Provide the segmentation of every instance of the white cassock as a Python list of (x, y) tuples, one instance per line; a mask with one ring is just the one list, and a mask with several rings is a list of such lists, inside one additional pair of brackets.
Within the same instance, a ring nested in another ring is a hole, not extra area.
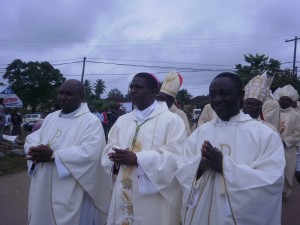
[(281, 128), (280, 128), (282, 140), (284, 141), (286, 145), (285, 152), (286, 161), (285, 176), (286, 180), (284, 188), (284, 191), (285, 195), (290, 196), (292, 192), (292, 182), (293, 180), (297, 162), (297, 157), (296, 155), (300, 139), (300, 115), (294, 108), (290, 107), (286, 109), (281, 109), (280, 116), (280, 120)]
[(202, 111), (198, 121), (198, 126), (202, 125), (203, 124), (212, 120), (217, 117), (216, 113), (215, 112), (212, 108), (210, 104), (206, 104), (208, 105), (205, 105)]
[(177, 114), (181, 119), (182, 117), (183, 123), (184, 121), (186, 131), (188, 136), (191, 134), (190, 124), (186, 115), (185, 112), (180, 109), (179, 109), (173, 104), (169, 109), (171, 112)]
[(89, 110), (86, 103), (82, 103), (80, 108), (74, 112), (66, 115), (67, 118), (62, 117), (60, 110), (50, 114), (46, 117), (40, 129), (26, 137), (25, 152), (27, 153), (30, 147), (42, 144), (47, 145), (55, 152), (55, 162), (34, 163), (28, 161), (29, 174), (32, 176), (29, 197), (28, 224), (33, 225), (84, 225), (105, 224), (108, 211), (111, 193), (109, 185), (109, 179), (101, 165), (101, 154), (105, 146), (105, 138), (102, 126), (100, 120), (94, 115)]
[[(180, 212), (182, 201), (182, 192), (179, 184), (175, 177), (175, 172), (177, 169), (177, 165), (176, 161), (183, 156), (183, 151), (184, 143), (187, 137), (184, 124), (181, 118), (175, 114), (170, 112), (165, 102), (160, 103), (154, 102), (154, 104), (144, 111), (149, 111), (149, 115), (144, 115), (144, 119), (140, 120), (136, 109), (131, 112), (120, 117), (110, 131), (108, 138), (108, 144), (103, 152), (102, 163), (108, 174), (110, 174), (114, 188), (108, 218), (108, 225), (176, 225), (180, 225)], [(127, 148), (136, 153), (139, 166), (129, 166), (121, 165), (117, 175), (112, 174), (113, 163), (108, 159), (108, 153), (112, 152), (112, 147), (123, 149)]]
[[(240, 114), (231, 118), (230, 121), (222, 121), (218, 118), (202, 125), (188, 138), (185, 148), (185, 158), (181, 163), (180, 169), (175, 173), (185, 190), (184, 195), (184, 203), (182, 211), (183, 224), (188, 225), (231, 225), (235, 224), (242, 225), (277, 225), (281, 224), (281, 215), (283, 180), (283, 176), (285, 163), (283, 146), (280, 136), (271, 129), (262, 123), (241, 112)], [(206, 170), (202, 176), (196, 181), (196, 174), (201, 158), (201, 151), (202, 145), (205, 140), (209, 141), (212, 145), (222, 151), (223, 155), (223, 175), (215, 172), (210, 169)]]

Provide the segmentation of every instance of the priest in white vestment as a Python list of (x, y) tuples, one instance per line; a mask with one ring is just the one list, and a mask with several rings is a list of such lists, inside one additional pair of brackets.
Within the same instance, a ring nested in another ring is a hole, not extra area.
[(135, 107), (133, 111), (120, 117), (109, 132), (108, 139), (108, 143), (103, 153), (102, 163), (106, 171), (110, 175), (113, 187), (113, 192), (108, 219), (108, 225), (180, 225), (180, 211), (182, 203), (182, 192), (179, 184), (175, 176), (175, 172), (177, 169), (177, 160), (183, 157), (183, 149), (184, 143), (187, 137), (184, 124), (181, 118), (177, 115), (169, 111), (165, 102), (158, 103), (155, 99), (158, 92), (159, 84), (156, 78), (152, 75), (148, 73), (138, 73), (133, 79), (130, 85), (132, 102)]
[(280, 123), (280, 106), (278, 102), (270, 92), (269, 93), (265, 100), (263, 104), (262, 109), (263, 120), (268, 123), (271, 124), (279, 131)]
[(169, 73), (166, 76), (162, 84), (160, 91), (159, 90), (159, 95), (157, 99), (160, 101), (165, 101), (168, 107), (171, 112), (177, 114), (183, 121), (184, 122), (187, 134), (189, 136), (191, 132), (190, 124), (188, 119), (184, 111), (178, 108), (175, 104), (175, 99), (178, 93), (183, 81), (182, 77), (179, 73), (174, 70)]
[[(278, 127), (279, 121), (276, 127), (266, 121), (265, 120), (265, 115), (262, 115), (262, 109), (268, 96), (269, 96), (269, 88), (270, 88), (273, 77), (268, 77), (263, 75), (267, 74), (265, 72), (262, 76), (258, 75), (252, 78), (247, 84), (244, 89), (245, 91), (243, 109), (244, 114), (248, 114), (253, 118), (263, 123), (271, 128), (275, 131), (279, 133), (278, 131)], [(275, 100), (277, 103), (279, 105), (277, 101)], [(278, 113), (278, 117), (279, 119), (279, 115)], [(271, 83), (270, 81), (271, 78)], [(263, 118), (260, 117), (262, 116)]]
[(285, 171), (285, 183), (284, 187), (283, 196), (285, 199), (289, 199), (291, 197), (293, 180), (296, 168), (297, 158), (297, 151), (300, 139), (300, 116), (298, 112), (296, 112), (292, 106), (292, 103), (298, 100), (299, 96), (296, 90), (290, 85), (286, 85), (278, 90), (276, 95), (279, 99), (279, 103), (281, 108), (280, 115), (280, 132), (285, 149), (286, 164)]
[(31, 182), (29, 198), (28, 221), (28, 225), (102, 225), (106, 224), (107, 215), (109, 207), (111, 192), (109, 185), (109, 180), (101, 164), (101, 154), (105, 146), (105, 137), (101, 123), (98, 118), (89, 111), (86, 103), (81, 103), (81, 99), (83, 95), (83, 86), (78, 80), (67, 80), (60, 86), (58, 97), (59, 103), (62, 109), (49, 114), (45, 119), (40, 129), (27, 136), (24, 148), (27, 154), (28, 164), (28, 171), (31, 178)]
[(210, 104), (206, 104), (204, 107), (198, 120), (198, 126), (202, 125), (203, 124), (212, 120), (217, 117), (216, 113), (215, 112), (212, 108)]
[(270, 89), (275, 75), (270, 74), (269, 71), (265, 71), (260, 77), (264, 80), (264, 85), (267, 90), (268, 88), (268, 93), (264, 100), (262, 107), (262, 116), (263, 121), (268, 122), (266, 123), (273, 125), (279, 132), (279, 128), (280, 118), (279, 119), (280, 112), (280, 107), (278, 102), (272, 93)]
[(279, 134), (267, 126), (240, 111), (240, 103), (244, 93), (240, 79), (233, 73), (220, 73), (212, 82), (209, 88), (210, 102), (218, 117), (202, 125), (193, 132), (188, 139), (185, 148), (185, 160), (182, 160), (176, 175), (184, 189), (184, 202), (182, 212), (183, 225), (257, 225), (281, 225), (282, 194), (283, 184), (283, 174), (285, 163), (282, 143)]

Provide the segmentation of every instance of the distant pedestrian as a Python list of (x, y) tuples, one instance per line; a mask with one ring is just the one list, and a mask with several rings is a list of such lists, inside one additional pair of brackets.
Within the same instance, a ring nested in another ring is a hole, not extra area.
[(21, 128), (22, 118), (19, 112), (15, 109), (13, 112), (11, 117), (12, 129), (11, 135), (15, 136), (19, 136), (20, 138), (21, 134)]
[(3, 136), (5, 125), (5, 120), (6, 122), (5, 115), (5, 107), (3, 102), (3, 98), (0, 98), (0, 141), (1, 141), (5, 140), (3, 138)]
[(5, 134), (10, 135), (11, 127), (11, 116), (9, 111), (7, 110), (5, 110), (5, 119), (4, 132)]

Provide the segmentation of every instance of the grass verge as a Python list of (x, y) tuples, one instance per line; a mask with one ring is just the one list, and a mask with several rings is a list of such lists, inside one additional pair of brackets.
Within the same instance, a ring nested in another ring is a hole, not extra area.
[(2, 152), (6, 155), (5, 156), (0, 158), (0, 176), (17, 172), (23, 171), (27, 169), (27, 162), (25, 158), (25, 156), (21, 156), (14, 153), (5, 151), (6, 152)]

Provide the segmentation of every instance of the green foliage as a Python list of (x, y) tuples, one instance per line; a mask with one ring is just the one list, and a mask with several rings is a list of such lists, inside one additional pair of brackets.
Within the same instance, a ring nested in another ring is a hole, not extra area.
[(274, 73), (279, 72), (280, 70), (280, 62), (277, 60), (271, 58), (271, 59), (263, 54), (263, 55), (256, 54), (255, 56), (251, 54), (247, 55), (244, 55), (245, 61), (250, 65), (246, 65), (242, 66), (241, 64), (237, 64), (236, 67), (237, 72), (238, 76), (242, 79), (243, 85), (245, 85), (254, 77), (258, 75), (260, 75), (264, 72), (268, 70), (273, 72)]
[(89, 80), (84, 80), (83, 84), (84, 88), (84, 97), (86, 101), (87, 101), (93, 97), (93, 92), (92, 92), (93, 90), (93, 86), (92, 88), (91, 81)]
[(279, 61), (271, 58), (271, 59), (264, 55), (260, 55), (256, 54), (256, 55), (249, 54), (244, 56), (246, 61), (249, 65), (242, 66), (241, 64), (237, 64), (236, 67), (237, 71), (237, 75), (242, 79), (244, 85), (246, 85), (254, 76), (263, 74), (264, 71), (269, 70), (273, 74), (275, 74), (274, 79), (272, 83), (271, 90), (274, 91), (278, 88), (290, 84), (300, 93), (300, 82), (299, 78), (293, 75), (291, 69), (282, 69)]
[(15, 59), (6, 69), (6, 71), (2, 78), (8, 79), (8, 83), (23, 102), (25, 108), (29, 105), (32, 106), (32, 111), (36, 111), (35, 110), (37, 106), (45, 107), (47, 108), (51, 104), (57, 99), (57, 91), (59, 87), (65, 79), (58, 69), (56, 69), (48, 62), (24, 62), (19, 59)]
[(285, 70), (282, 70), (275, 75), (271, 88), (272, 91), (275, 91), (277, 88), (282, 87), (289, 84), (293, 86), (298, 92), (299, 94), (300, 92), (300, 81), (298, 76), (293, 75), (292, 70), (288, 69), (283, 69)]
[(124, 98), (124, 96), (121, 92), (121, 91), (116, 88), (112, 89), (111, 89), (108, 94), (108, 98), (116, 98), (117, 97)]
[(101, 111), (107, 111), (111, 108), (113, 108), (117, 106), (118, 105), (117, 103), (113, 101), (100, 99), (96, 98), (92, 98), (94, 99), (89, 99), (87, 102), (89, 107), (93, 107), (96, 111), (100, 112)]
[(189, 103), (192, 97), (194, 97), (187, 91), (188, 90), (184, 88), (180, 90), (177, 95), (176, 98), (177, 103), (181, 105), (182, 106), (183, 106)]
[(97, 79), (95, 85), (94, 83), (94, 88), (95, 94), (97, 98), (100, 98), (103, 93), (104, 93), (106, 89), (105, 82), (101, 79)]

